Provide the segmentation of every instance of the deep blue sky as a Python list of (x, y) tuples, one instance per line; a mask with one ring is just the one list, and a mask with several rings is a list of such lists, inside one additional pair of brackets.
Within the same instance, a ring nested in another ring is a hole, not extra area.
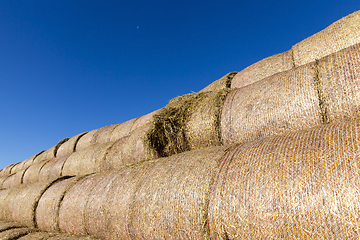
[(185, 0), (181, 1), (159, 0), (134, 0), (128, 1), (116, 0), (0, 0), (0, 168), (27, 159), (42, 150), (48, 149), (64, 138), (111, 124), (119, 123), (138, 117), (165, 106), (171, 98), (191, 92), (197, 92), (215, 80), (232, 71), (239, 71), (255, 62), (271, 55), (289, 50), (293, 45), (321, 30), (337, 20), (360, 9), (360, 0), (291, 1), (287, 0), (269, 1), (221, 1)]

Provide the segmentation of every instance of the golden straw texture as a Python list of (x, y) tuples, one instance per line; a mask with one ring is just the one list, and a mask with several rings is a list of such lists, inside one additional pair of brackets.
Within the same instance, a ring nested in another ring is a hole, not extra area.
[(40, 172), (43, 167), (49, 160), (46, 160), (41, 162), (35, 163), (28, 168), (25, 172), (23, 176), (23, 183), (34, 183), (38, 181), (39, 175)]
[(99, 129), (96, 129), (86, 133), (79, 138), (77, 142), (75, 147), (75, 151), (79, 151), (87, 148), (91, 146), (92, 144), (92, 140), (94, 136)]
[(67, 154), (60, 157), (55, 158), (47, 162), (41, 169), (39, 173), (38, 180), (41, 181), (51, 181), (60, 178), (62, 175), (63, 165), (64, 167), (65, 162), (67, 159), (71, 154)]
[(125, 122), (117, 125), (116, 126), (112, 132), (111, 131), (110, 137), (110, 141), (115, 141), (126, 136), (130, 133), (131, 129), (131, 128), (133, 124), (136, 120), (137, 119), (132, 119), (130, 120)]
[(0, 233), (0, 239), (3, 240), (9, 240), (18, 239), (18, 238), (33, 232), (39, 231), (37, 229), (29, 228), (14, 228), (1, 232)]
[(329, 124), (309, 130), (292, 133), (281, 136), (274, 136), (240, 145), (231, 150), (225, 158), (214, 183), (209, 206), (209, 223), (211, 235), (213, 239), (316, 239), (359, 239), (360, 235), (359, 228), (360, 191), (359, 158), (360, 122), (358, 120), (333, 124)]
[(73, 153), (75, 150), (76, 145), (79, 140), (82, 136), (86, 134), (87, 133), (83, 133), (79, 134), (70, 138), (69, 140), (65, 142), (60, 146), (59, 147), (57, 151), (57, 155), (56, 156), (58, 157)]

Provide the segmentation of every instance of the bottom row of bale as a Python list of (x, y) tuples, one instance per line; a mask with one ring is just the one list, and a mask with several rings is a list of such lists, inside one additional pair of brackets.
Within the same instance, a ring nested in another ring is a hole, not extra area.
[(269, 137), (239, 145), (226, 149), (222, 147), (211, 147), (201, 150), (192, 151), (150, 161), (146, 161), (126, 166), (116, 171), (97, 173), (80, 177), (64, 177), (51, 182), (42, 182), (20, 185), (0, 191), (0, 219), (18, 222), (28, 227), (50, 232), (63, 232), (72, 234), (91, 235), (100, 239), (288, 239), (311, 238), (354, 239), (360, 237), (360, 173), (359, 169), (360, 119), (334, 124), (330, 124), (304, 131)]

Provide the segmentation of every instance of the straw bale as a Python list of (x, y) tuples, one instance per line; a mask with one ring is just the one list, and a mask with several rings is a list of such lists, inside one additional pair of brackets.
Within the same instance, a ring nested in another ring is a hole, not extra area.
[(131, 127), (131, 130), (129, 131), (134, 131), (136, 129), (145, 125), (147, 125), (152, 122), (152, 118), (162, 110), (163, 109), (159, 109), (152, 112), (140, 117), (135, 120)]
[(19, 223), (13, 222), (8, 221), (0, 220), (0, 232), (6, 231), (6, 230), (14, 228), (21, 228), (25, 226)]
[(209, 208), (209, 225), (212, 239), (219, 239), (222, 235), (229, 239), (301, 239), (358, 239), (360, 235), (359, 228), (360, 191), (359, 150), (360, 122), (358, 120), (324, 125), (313, 129), (279, 136), (274, 136), (240, 145), (230, 151), (224, 159), (221, 169), (214, 183)]
[(19, 238), (18, 240), (48, 240), (50, 236), (51, 237), (52, 237), (60, 235), (61, 234), (56, 233), (40, 232), (33, 232), (35, 233), (30, 233), (24, 236)]
[(21, 167), (21, 162), (17, 162), (19, 163), (14, 164), (12, 168), (10, 170), (10, 174), (16, 174), (14, 173), (18, 172), (20, 165)]
[(343, 119), (352, 119), (360, 116), (360, 43), (330, 55), (322, 59), (317, 62), (318, 72), (318, 80), (324, 103), (323, 111), (324, 111), (329, 122), (340, 121)]
[(114, 143), (106, 143), (102, 144), (98, 144), (90, 147), (86, 149), (81, 150), (70, 155), (65, 162), (63, 167), (62, 174), (64, 176), (69, 176), (84, 175), (93, 173), (101, 171), (102, 162), (108, 150), (112, 145)]
[(299, 66), (316, 60), (353, 45), (360, 43), (360, 35), (358, 34), (360, 31), (360, 10), (339, 20), (332, 24), (328, 27), (321, 31), (293, 46), (294, 59), (296, 66)]
[(77, 142), (75, 147), (75, 151), (79, 151), (87, 148), (91, 146), (92, 144), (92, 140), (94, 136), (99, 129), (95, 129), (91, 131), (86, 133), (80, 137), (80, 138)]
[(10, 188), (12, 184), (12, 183), (14, 180), (15, 174), (10, 174), (12, 175), (7, 176), (5, 180), (4, 180), (2, 184), (2, 188)]
[(222, 144), (220, 127), (221, 117), (221, 113), (225, 99), (230, 90), (226, 89), (216, 92), (208, 92), (201, 100), (193, 109), (184, 127), (184, 132), (185, 140), (189, 146), (189, 150), (194, 150), (203, 148), (211, 146), (218, 146)]
[(2, 170), (1, 175), (0, 177), (4, 177), (4, 176), (6, 177), (10, 175), (11, 174), (11, 170), (14, 166), (14, 164), (12, 164), (7, 166)]
[(5, 230), (7, 231), (0, 232), (0, 239), (3, 240), (12, 240), (17, 239), (30, 233), (38, 231), (37, 229), (27, 228), (12, 228), (14, 229)]
[(13, 202), (12, 207), (12, 220), (21, 223), (29, 227), (37, 227), (36, 220), (36, 216), (35, 212), (39, 201), (46, 189), (50, 187), (53, 183), (52, 181), (48, 182), (39, 182), (30, 184), (26, 184), (26, 187), (21, 189), (16, 197)]
[(230, 72), (221, 78), (215, 81), (200, 91), (199, 92), (215, 91), (219, 91), (223, 89), (231, 88), (231, 84), (234, 77), (237, 73), (238, 72)]
[(64, 197), (60, 204), (59, 217), (59, 226), (61, 231), (66, 233), (87, 235), (85, 227), (84, 218), (85, 207), (89, 196), (91, 191), (96, 185), (105, 175), (102, 173), (98, 173), (87, 176), (79, 181), (74, 185), (66, 192)]
[(39, 181), (51, 181), (56, 179), (62, 176), (62, 171), (64, 164), (67, 159), (71, 154), (67, 154), (53, 159), (49, 161), (41, 168), (38, 178)]
[(71, 178), (63, 179), (56, 182), (46, 190), (40, 199), (37, 206), (36, 211), (36, 218), (37, 228), (44, 231), (53, 232), (61, 232), (58, 224), (59, 210), (61, 201), (64, 197), (66, 191), (74, 184), (80, 179), (76, 177)]
[(20, 192), (27, 187), (26, 185), (22, 184), (5, 190), (1, 192), (0, 197), (0, 203), (1, 201), (0, 208), (0, 219), (4, 220), (13, 221), (12, 212), (13, 211), (12, 207), (15, 199)]
[(116, 126), (112, 132), (111, 131), (110, 137), (110, 141), (113, 142), (128, 135), (130, 133), (131, 129), (132, 126), (136, 119), (132, 119), (117, 125)]
[(129, 134), (129, 135), (118, 140), (113, 144), (107, 153), (102, 163), (102, 170), (106, 171), (111, 170), (115, 170), (120, 168), (124, 165), (129, 164), (136, 162), (157, 158), (156, 152), (150, 147), (146, 135), (151, 126), (151, 122), (147, 124), (137, 128)]
[(43, 167), (49, 160), (44, 160), (44, 161), (36, 163), (35, 163), (28, 168), (25, 172), (23, 178), (23, 183), (34, 183), (38, 181), (39, 175), (40, 172)]
[(268, 57), (257, 62), (249, 66), (235, 75), (232, 81), (231, 88), (240, 88), (251, 84), (276, 74), (282, 72), (292, 69), (294, 65), (292, 58), (292, 50), (290, 50), (285, 52)]
[(33, 157), (27, 159), (22, 162), (21, 163), (19, 167), (18, 168), (19, 170), (17, 171), (26, 169), (29, 167), (33, 164), (33, 162), (34, 158), (38, 155), (36, 155), (32, 156)]
[(4, 177), (0, 177), (0, 189), (4, 188), (3, 187), (4, 180), (5, 182), (8, 177), (9, 176), (2, 176)]
[(92, 142), (93, 146), (95, 144), (99, 144), (106, 143), (110, 141), (110, 137), (111, 133), (114, 129), (117, 126), (114, 124), (112, 125), (108, 125), (103, 127), (99, 129), (96, 132), (93, 137)]
[(221, 125), (222, 140), (225, 145), (229, 145), (234, 143), (250, 141), (266, 136), (280, 134), (287, 132), (310, 128), (322, 124), (322, 118), (319, 104), (318, 95), (314, 81), (315, 77), (314, 64), (309, 64), (288, 71), (277, 74), (250, 85), (232, 91), (226, 98), (222, 112)]
[(130, 205), (130, 219), (129, 230), (133, 239), (209, 239), (209, 233), (207, 227), (207, 213), (210, 190), (214, 177), (224, 153), (224, 147), (210, 147), (205, 149), (178, 154), (173, 156), (156, 161), (143, 177)]
[(66, 234), (61, 234), (63, 235), (52, 236), (54, 237), (49, 237), (48, 240), (95, 240), (97, 239), (91, 236), (72, 235)]
[(34, 164), (55, 158), (55, 150), (56, 146), (54, 146), (49, 149), (44, 151), (35, 158), (33, 164)]
[(10, 183), (10, 187), (13, 187), (23, 183), (23, 178), (25, 173), (27, 169), (23, 169), (23, 170), (17, 172), (12, 179), (12, 181)]
[(82, 136), (86, 134), (87, 133), (83, 133), (79, 134), (70, 138), (70, 139), (65, 142), (58, 148), (56, 156), (58, 157), (70, 154), (74, 152), (75, 150), (76, 145), (79, 140)]

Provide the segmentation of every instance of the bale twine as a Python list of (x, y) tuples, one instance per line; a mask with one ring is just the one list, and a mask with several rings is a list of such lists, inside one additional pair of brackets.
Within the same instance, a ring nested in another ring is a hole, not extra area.
[(79, 134), (70, 138), (69, 140), (65, 142), (60, 146), (59, 147), (57, 151), (57, 155), (56, 156), (58, 157), (70, 154), (74, 152), (75, 150), (76, 145), (79, 140), (82, 136), (86, 134), (87, 133), (82, 133), (80, 134)]
[(158, 110), (152, 112), (140, 117), (135, 120), (131, 127), (131, 130), (129, 131), (133, 131), (142, 126), (147, 125), (152, 122), (153, 117), (160, 112), (161, 112), (162, 109), (158, 109)]
[(112, 145), (114, 143), (105, 143), (103, 144), (98, 144), (74, 153), (69, 156), (65, 162), (62, 171), (62, 176), (71, 176), (84, 175), (93, 173), (101, 171), (102, 162), (108, 150)]
[(92, 142), (93, 146), (95, 144), (99, 144), (106, 143), (110, 141), (110, 137), (111, 133), (114, 129), (117, 126), (114, 124), (112, 125), (108, 125), (103, 127), (99, 129), (96, 132), (93, 137)]
[(156, 152), (150, 146), (146, 135), (152, 124), (148, 122), (148, 124), (137, 128), (133, 131), (127, 136), (120, 139), (113, 144), (107, 153), (101, 164), (102, 164), (102, 170), (106, 171), (110, 170), (119, 169), (124, 165), (151, 159), (157, 158)]
[(359, 229), (360, 223), (358, 219), (360, 206), (360, 175), (358, 162), (360, 127), (358, 120), (333, 124), (329, 124), (309, 130), (292, 133), (281, 136), (274, 136), (241, 145), (235, 148), (224, 158), (223, 165), (215, 181), (210, 200), (209, 211), (209, 224), (212, 239), (244, 239), (358, 239), (360, 235)]
[(12, 240), (17, 239), (30, 233), (38, 231), (37, 229), (29, 228), (12, 228), (14, 229), (5, 230), (7, 231), (0, 232), (0, 239), (3, 240)]
[(166, 158), (160, 159), (154, 163), (147, 173), (143, 175), (141, 181), (133, 197), (130, 207), (130, 213), (129, 230), (133, 239), (209, 239), (209, 233), (207, 227), (207, 214), (209, 195), (214, 176), (217, 170), (224, 153), (224, 147), (212, 147), (204, 149), (179, 154)]
[(37, 182), (39, 178), (39, 174), (44, 165), (50, 160), (46, 160), (41, 162), (35, 163), (28, 168), (25, 172), (23, 176), (23, 183), (33, 183)]
[(296, 66), (300, 66), (307, 63), (312, 62), (316, 60), (353, 45), (359, 43), (360, 43), (360, 35), (358, 34), (360, 30), (360, 10), (339, 20), (332, 24), (328, 27), (321, 31), (293, 46), (294, 59)]
[(36, 216), (35, 212), (39, 201), (43, 194), (53, 183), (52, 181), (48, 182), (39, 182), (30, 184), (26, 184), (27, 186), (20, 191), (14, 200), (12, 206), (12, 220), (21, 223), (29, 227), (37, 227)]
[(36, 218), (37, 228), (44, 231), (53, 232), (60, 232), (59, 221), (58, 223), (60, 203), (64, 197), (66, 191), (72, 187), (80, 178), (75, 177), (71, 177), (73, 178), (62, 179), (56, 182), (46, 190), (40, 199), (37, 206), (36, 211)]
[(292, 69), (294, 65), (292, 57), (292, 50), (290, 50), (285, 52), (268, 57), (257, 62), (253, 64), (241, 71), (235, 75), (232, 81), (231, 88), (240, 88), (254, 83), (278, 73), (286, 71)]
[(330, 55), (320, 60), (316, 63), (318, 76), (317, 79), (323, 103), (323, 111), (329, 122), (338, 121), (345, 119), (353, 119), (360, 116), (360, 44), (355, 45)]
[(117, 125), (116, 126), (112, 132), (111, 131), (110, 137), (110, 141), (112, 142), (117, 141), (117, 140), (126, 136), (130, 133), (131, 129), (132, 126), (136, 119), (132, 119)]
[(237, 73), (238, 72), (230, 72), (221, 78), (215, 81), (200, 91), (199, 92), (215, 91), (219, 91), (225, 89), (231, 88), (231, 84), (234, 77)]
[(77, 142), (75, 147), (75, 151), (79, 151), (87, 148), (91, 146), (92, 145), (91, 141), (92, 142), (93, 137), (99, 129), (95, 129), (91, 131), (84, 134)]
[(91, 191), (94, 187), (105, 175), (102, 173), (96, 173), (88, 176), (80, 180), (67, 191), (60, 205), (59, 216), (59, 226), (61, 231), (66, 233), (87, 235), (85, 227), (84, 218), (85, 207), (89, 196)]
[(55, 158), (49, 161), (41, 168), (38, 178), (39, 181), (51, 181), (60, 178), (62, 175), (62, 171), (64, 164), (67, 159), (71, 154), (67, 154), (60, 157)]
[(314, 79), (315, 77), (314, 64), (309, 64), (288, 71), (277, 74), (250, 85), (232, 91), (226, 98), (222, 112), (221, 123), (222, 140), (225, 145), (230, 145), (234, 143), (250, 141), (266, 136), (280, 134), (287, 132), (310, 128), (319, 125), (323, 123), (319, 105), (318, 95)]

